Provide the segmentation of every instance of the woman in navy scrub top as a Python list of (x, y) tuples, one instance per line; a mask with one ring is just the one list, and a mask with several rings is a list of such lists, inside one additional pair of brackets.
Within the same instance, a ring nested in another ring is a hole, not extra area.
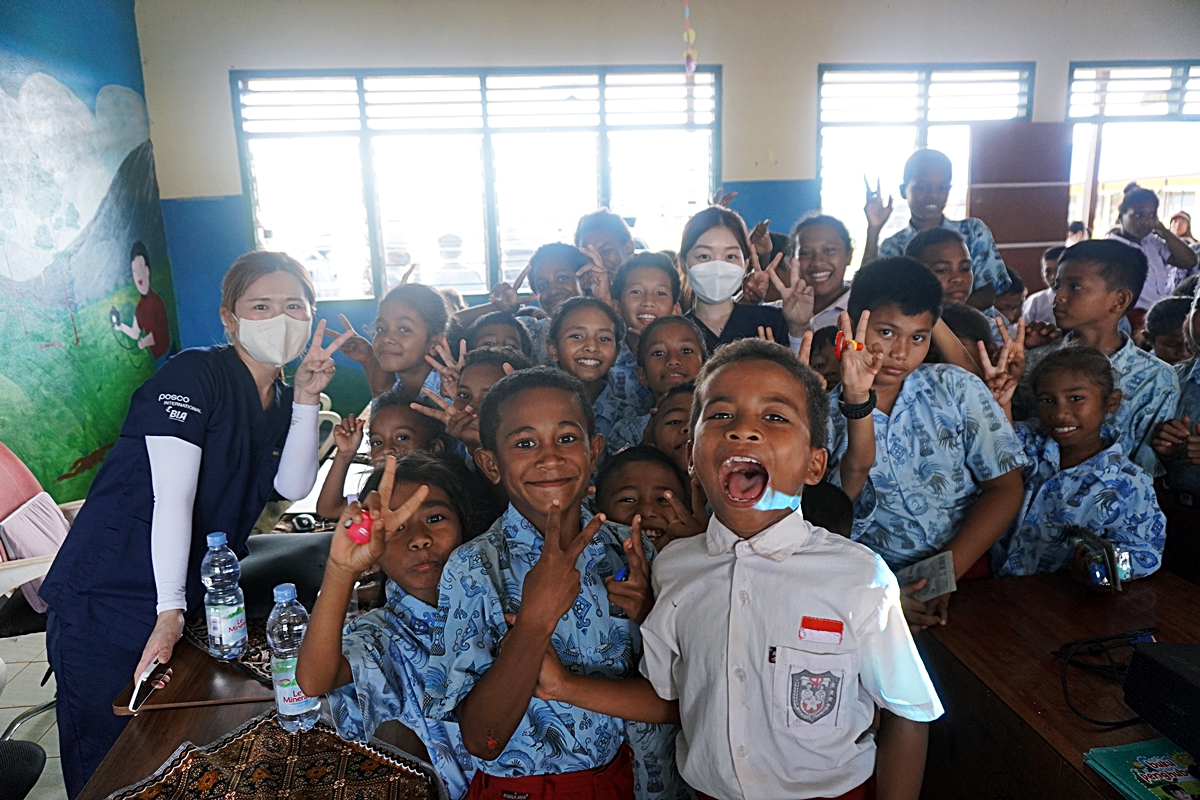
[(797, 349), (812, 317), (814, 297), (794, 265), (789, 285), (783, 285), (772, 268), (769, 277), (783, 296), (782, 308), (764, 305), (738, 303), (733, 299), (742, 286), (752, 256), (744, 222), (736, 212), (720, 206), (711, 206), (693, 216), (684, 227), (679, 257), (688, 285), (695, 297), (694, 306), (684, 315), (698, 324), (711, 353), (719, 345), (740, 339), (757, 337), (759, 328), (772, 332), (775, 341)]
[[(57, 716), (64, 778), (69, 798), (78, 795), (129, 720), (112, 714), (113, 699), (155, 657), (166, 663), (183, 631), (184, 616), (203, 606), (200, 566), (209, 532), (223, 531), (238, 558), (247, 555), (246, 539), (274, 489), (287, 499), (305, 497), (316, 482), (319, 396), (334, 374), (332, 356), (349, 333), (323, 348), (324, 320), (309, 340), (316, 299), (311, 277), (301, 264), (283, 253), (253, 252), (235, 261), (222, 282), (221, 318), (231, 344), (185, 350), (174, 357), (134, 393), (121, 433), (101, 468), (39, 594), (48, 602), (47, 651), (57, 682)], [(282, 382), (281, 366), (298, 357), (309, 346), (294, 375), (294, 388)]]

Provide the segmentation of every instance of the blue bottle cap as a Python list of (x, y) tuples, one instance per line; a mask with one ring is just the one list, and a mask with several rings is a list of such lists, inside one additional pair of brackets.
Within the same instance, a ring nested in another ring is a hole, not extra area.
[(227, 541), (227, 535), (223, 532), (215, 532), (207, 535), (207, 546), (210, 548), (218, 548), (226, 545)]
[(294, 583), (284, 583), (274, 587), (274, 599), (276, 603), (287, 603), (296, 600), (296, 589)]

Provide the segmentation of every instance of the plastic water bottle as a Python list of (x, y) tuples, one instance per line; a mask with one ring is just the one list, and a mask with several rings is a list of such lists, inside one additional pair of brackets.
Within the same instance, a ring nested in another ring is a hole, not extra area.
[(296, 590), (294, 584), (286, 583), (275, 586), (274, 593), (275, 605), (268, 618), (266, 631), (268, 642), (272, 650), (271, 667), (279, 722), (282, 728), (289, 732), (308, 730), (314, 726), (320, 715), (320, 698), (310, 698), (302, 692), (295, 678), (297, 657), (309, 619), (306, 610), (296, 599)]
[(245, 651), (247, 640), (247, 628), (243, 593), (238, 584), (240, 577), (240, 564), (232, 551), (227, 545), (226, 533), (216, 532), (207, 535), (208, 550), (201, 563), (201, 579), (207, 590), (204, 600), (210, 651), (215, 657), (226, 660), (233, 660)]

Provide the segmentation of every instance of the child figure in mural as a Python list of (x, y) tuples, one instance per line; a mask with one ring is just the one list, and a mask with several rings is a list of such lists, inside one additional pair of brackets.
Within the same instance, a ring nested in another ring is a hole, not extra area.
[(132, 246), (130, 259), (132, 276), (140, 298), (134, 312), (134, 323), (129, 325), (122, 323), (114, 306), (111, 312), (113, 327), (135, 341), (140, 350), (149, 350), (155, 361), (166, 354), (170, 346), (169, 321), (165, 304), (161, 297), (152, 290), (150, 283), (151, 272), (147, 247), (140, 241), (136, 241)]

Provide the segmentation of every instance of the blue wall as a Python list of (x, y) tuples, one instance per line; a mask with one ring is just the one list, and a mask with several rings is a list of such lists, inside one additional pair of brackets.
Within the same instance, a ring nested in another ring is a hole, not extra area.
[(788, 234), (795, 222), (805, 214), (820, 207), (819, 186), (817, 180), (767, 180), (763, 181), (724, 181), (722, 187), (724, 192), (738, 192), (730, 206), (739, 213), (750, 228), (767, 218), (771, 221), (770, 229), (774, 232)]
[[(225, 337), (219, 314), (222, 277), (235, 260), (253, 247), (250, 237), (248, 212), (242, 195), (162, 200), (161, 204), (174, 276), (181, 345), (185, 348), (224, 343)], [(362, 368), (338, 354), (339, 371), (328, 389), (336, 410), (344, 414), (357, 413), (369, 402), (371, 396)], [(368, 300), (338, 302), (326, 301), (319, 305), (318, 318), (326, 318), (332, 330), (343, 331), (339, 315), (344, 314), (361, 333), (375, 320), (376, 303)]]

